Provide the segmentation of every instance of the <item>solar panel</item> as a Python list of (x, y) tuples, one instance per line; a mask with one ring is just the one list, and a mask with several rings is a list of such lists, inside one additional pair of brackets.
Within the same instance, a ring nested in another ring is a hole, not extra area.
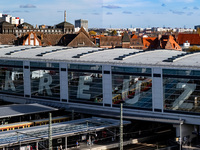
[(135, 52), (134, 52), (127, 54), (123, 54), (123, 55), (116, 58), (113, 59), (115, 60), (122, 60), (127, 57), (130, 56), (141, 53), (144, 53), (148, 51), (155, 51), (155, 49), (151, 50), (146, 50)]
[(39, 48), (37, 47), (32, 47), (30, 48), (23, 48), (18, 50), (14, 50), (7, 53), (4, 54), (6, 55), (10, 55), (14, 53), (27, 50), (32, 49)]
[(36, 56), (40, 56), (41, 57), (45, 55), (46, 54), (52, 53), (60, 51), (70, 49), (68, 48), (64, 48), (60, 49), (56, 49), (48, 51), (46, 51), (36, 55)]
[(81, 56), (93, 53), (102, 51), (107, 50), (109, 49), (97, 49), (99, 50), (94, 50), (86, 52), (79, 54), (78, 54), (74, 56), (71, 57), (73, 58), (80, 58)]
[(179, 54), (175, 56), (173, 56), (162, 61), (165, 62), (173, 62), (177, 59), (182, 57), (196, 53), (200, 53), (198, 52), (188, 52), (180, 54)]

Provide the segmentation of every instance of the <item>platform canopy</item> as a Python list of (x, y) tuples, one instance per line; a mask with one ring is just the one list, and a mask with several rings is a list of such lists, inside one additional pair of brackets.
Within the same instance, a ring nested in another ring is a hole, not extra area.
[[(75, 120), (52, 124), (52, 138), (56, 138), (67, 137), (75, 135), (77, 135), (99, 131), (106, 129), (115, 127), (119, 127), (120, 121), (120, 120), (104, 118), (97, 117), (93, 117), (91, 118), (87, 118)], [(3, 132), (0, 133), (0, 147), (16, 145), (20, 143), (27, 143), (34, 142), (40, 140), (47, 140), (49, 131), (48, 125), (43, 125), (41, 126), (36, 126), (28, 128), (12, 130)], [(129, 121), (123, 121), (123, 124), (126, 125), (132, 123)]]
[(49, 112), (58, 110), (58, 109), (47, 106), (46, 106), (39, 104), (35, 103), (33, 104), (17, 104), (1, 106), (0, 109), (0, 119), (3, 118), (19, 116), (33, 114), (45, 112)]

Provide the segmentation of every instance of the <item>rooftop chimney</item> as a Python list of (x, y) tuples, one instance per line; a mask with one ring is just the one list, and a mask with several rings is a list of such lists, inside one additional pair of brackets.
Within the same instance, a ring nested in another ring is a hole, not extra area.
[(64, 12), (64, 20), (66, 23), (66, 9)]

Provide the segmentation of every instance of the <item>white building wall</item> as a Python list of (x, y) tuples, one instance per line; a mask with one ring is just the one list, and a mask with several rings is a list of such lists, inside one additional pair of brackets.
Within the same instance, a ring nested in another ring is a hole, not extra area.
[(10, 17), (5, 17), (4, 21), (5, 19), (5, 21), (10, 23)]
[(30, 45), (33, 46), (34, 46), (34, 40), (30, 40)]
[(39, 46), (39, 42), (36, 38), (35, 43), (36, 44), (34, 45)]
[(21, 24), (25, 23), (24, 22), (24, 19), (20, 19), (19, 22)]
[(15, 17), (10, 17), (10, 22), (11, 24), (15, 24), (15, 20), (16, 22)]
[(19, 25), (17, 24), (19, 24), (19, 19), (15, 19), (15, 24)]
[(25, 45), (28, 45), (28, 37), (25, 42)]

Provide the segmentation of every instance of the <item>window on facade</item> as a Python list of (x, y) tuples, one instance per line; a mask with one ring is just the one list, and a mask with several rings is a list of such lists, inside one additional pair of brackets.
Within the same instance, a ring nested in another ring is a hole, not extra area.
[(7, 61), (1, 60), (0, 63), (0, 93), (5, 93), (19, 95), (24, 95), (24, 91), (23, 68), (23, 62), (21, 61)]
[(164, 97), (164, 109), (167, 110), (176, 111), (195, 112), (200, 112), (200, 71), (196, 70), (182, 70), (164, 69), (163, 72), (163, 77)]
[(42, 63), (32, 62), (30, 63), (31, 79), (31, 93), (32, 97), (37, 97), (41, 98), (50, 99), (59, 100), (60, 96), (60, 85), (59, 68), (59, 64), (55, 63)]
[(117, 105), (122, 101), (126, 102), (124, 104), (125, 107), (131, 107), (144, 108), (148, 109), (152, 108), (152, 86), (151, 69), (147, 68), (139, 68), (121, 67), (112, 67), (112, 101), (113, 105)]
[(95, 104), (101, 103), (103, 102), (102, 79), (102, 70), (101, 66), (91, 65), (75, 65), (71, 64), (68, 68), (69, 68), (68, 73), (69, 94), (69, 99), (70, 101), (74, 101), (82, 103), (90, 103), (92, 104), (97, 103)]

